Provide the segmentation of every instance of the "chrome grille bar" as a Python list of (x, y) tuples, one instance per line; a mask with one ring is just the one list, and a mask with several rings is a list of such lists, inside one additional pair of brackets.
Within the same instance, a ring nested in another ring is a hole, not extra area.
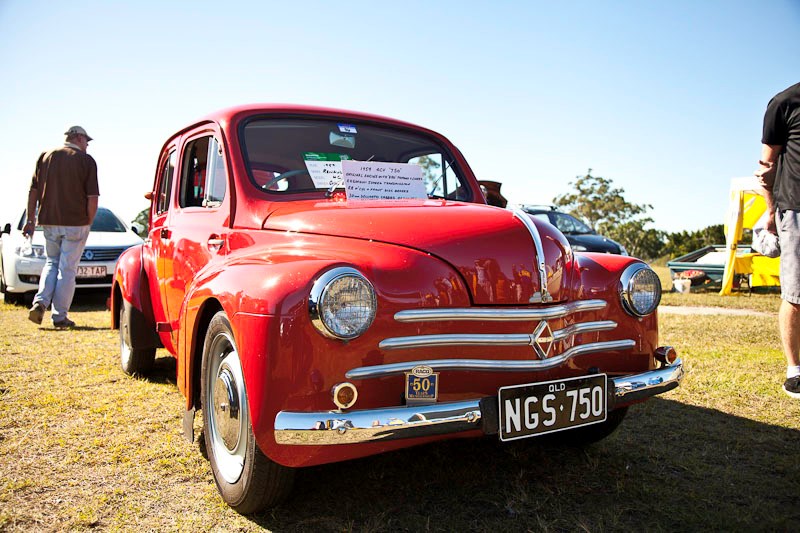
[(500, 309), (492, 308), (434, 308), (406, 310), (397, 312), (394, 317), (397, 322), (452, 321), (480, 320), (485, 321), (532, 321), (547, 320), (564, 317), (577, 312), (599, 310), (604, 309), (607, 305), (606, 301), (598, 299), (596, 300), (581, 300), (568, 303), (549, 306), (545, 308)]
[[(441, 334), (437, 335), (426, 335), (389, 338), (380, 342), (379, 349), (390, 350), (410, 348), (425, 348), (447, 346), (520, 346), (533, 345), (536, 337), (532, 334)], [(612, 330), (618, 325), (613, 321), (598, 321), (575, 324), (553, 332), (553, 341), (559, 341), (579, 333), (583, 333)]]
[(454, 359), (420, 360), (390, 364), (360, 367), (349, 370), (346, 374), (347, 379), (363, 379), (390, 376), (404, 373), (412, 370), (415, 366), (422, 365), (429, 366), (435, 371), (453, 370), (462, 371), (516, 371), (520, 372), (545, 370), (559, 366), (568, 360), (577, 356), (600, 352), (632, 349), (636, 344), (635, 340), (622, 340), (592, 343), (575, 346), (556, 356), (542, 360), (494, 360), (472, 359)]

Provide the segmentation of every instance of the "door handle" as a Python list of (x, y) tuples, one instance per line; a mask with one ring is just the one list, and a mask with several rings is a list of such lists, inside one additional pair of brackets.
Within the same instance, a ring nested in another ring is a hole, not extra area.
[(222, 247), (224, 243), (224, 239), (215, 236), (211, 236), (207, 241), (207, 244), (209, 248), (214, 248), (218, 249)]
[(160, 237), (163, 239), (169, 239), (171, 235), (171, 231), (170, 230), (166, 228), (162, 228), (160, 231)]

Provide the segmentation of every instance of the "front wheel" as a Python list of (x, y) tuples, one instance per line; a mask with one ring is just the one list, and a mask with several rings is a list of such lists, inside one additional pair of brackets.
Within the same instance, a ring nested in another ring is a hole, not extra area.
[(216, 484), (225, 502), (240, 514), (252, 514), (276, 505), (284, 500), (291, 491), (295, 470), (277, 464), (265, 456), (256, 443), (251, 424), (241, 363), (229, 322), (224, 312), (219, 312), (212, 318), (204, 341), (201, 384), (204, 436), (206, 449)]

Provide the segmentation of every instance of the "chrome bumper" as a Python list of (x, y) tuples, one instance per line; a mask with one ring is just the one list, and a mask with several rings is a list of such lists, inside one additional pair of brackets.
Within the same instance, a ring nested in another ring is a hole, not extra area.
[[(413, 438), (480, 430), (487, 434), (497, 434), (498, 404), (497, 396), (454, 402), (417, 406), (403, 406), (387, 408), (347, 411), (295, 412), (280, 411), (276, 417), (274, 435), (277, 443), (287, 445), (336, 445)], [(681, 359), (677, 359), (672, 365), (635, 375), (609, 378), (610, 396), (609, 408), (642, 400), (668, 391), (678, 386), (684, 375)]]

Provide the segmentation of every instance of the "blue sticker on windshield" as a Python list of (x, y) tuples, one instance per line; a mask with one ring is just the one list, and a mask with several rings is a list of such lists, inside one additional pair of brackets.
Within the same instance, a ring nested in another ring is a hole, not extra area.
[(353, 133), (353, 134), (357, 133), (357, 130), (355, 125), (350, 124), (338, 123), (338, 127), (340, 132), (345, 133)]

